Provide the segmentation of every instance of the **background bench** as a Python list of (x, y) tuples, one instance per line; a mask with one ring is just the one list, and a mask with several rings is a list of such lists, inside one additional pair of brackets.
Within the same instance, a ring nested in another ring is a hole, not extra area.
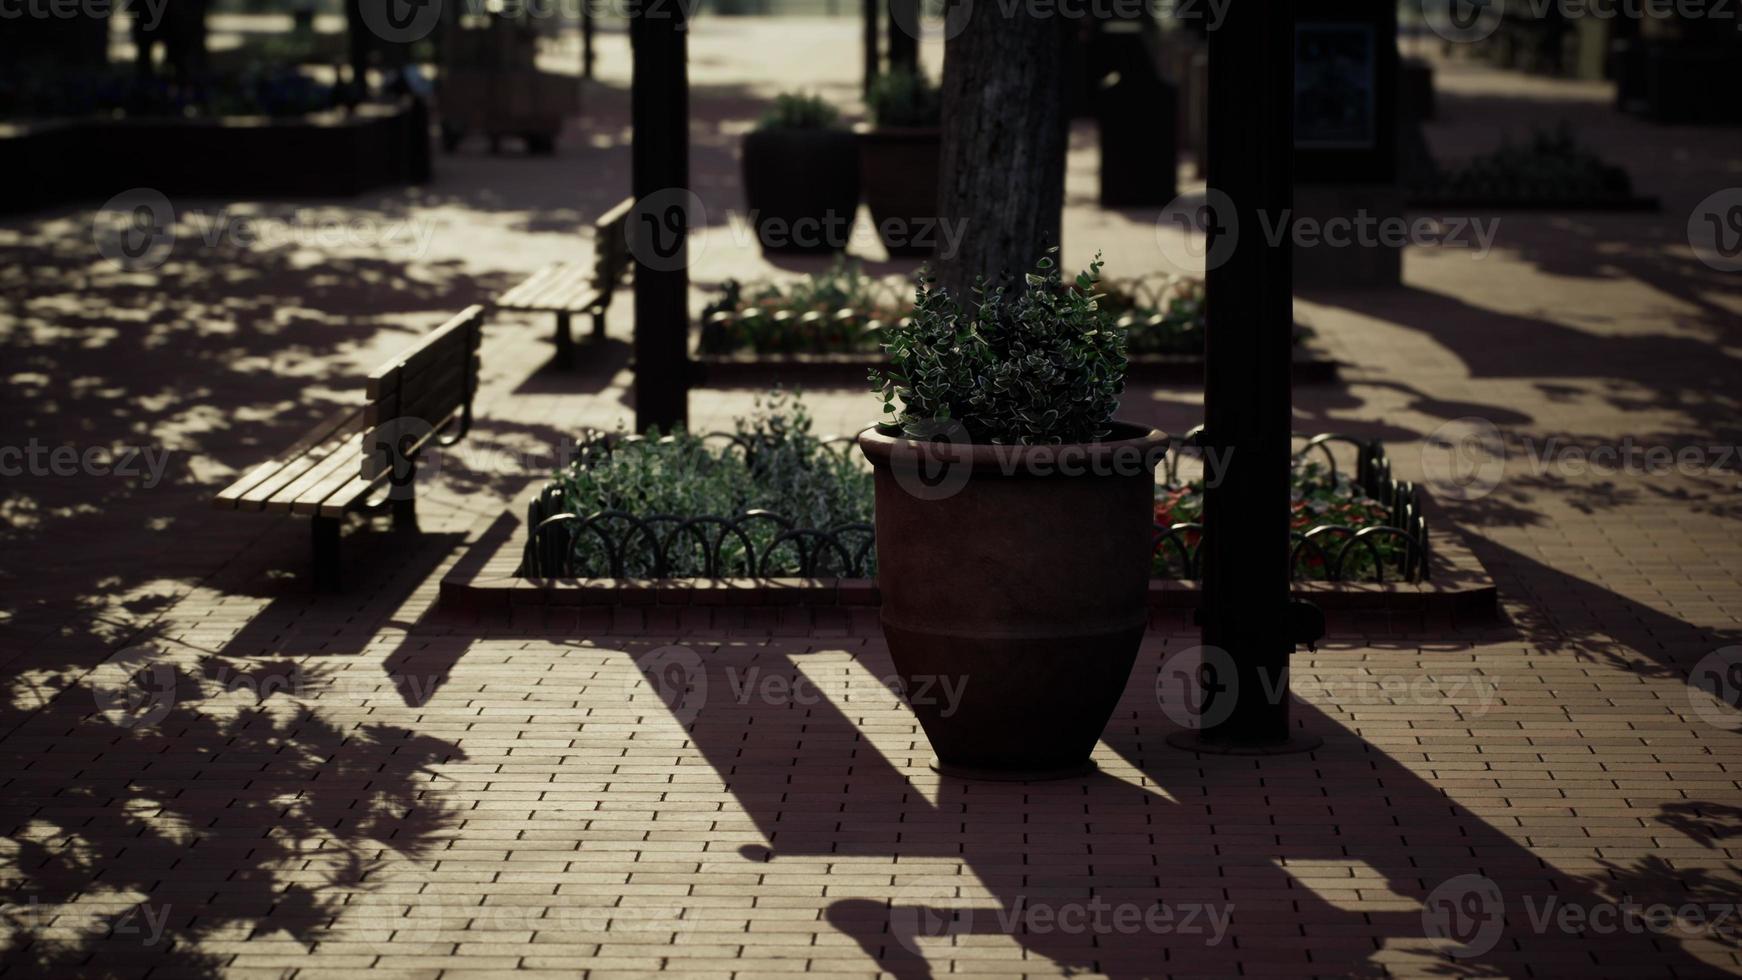
[(550, 312), (556, 315), (555, 341), (557, 365), (566, 368), (574, 364), (574, 343), (571, 331), (571, 315), (584, 312), (593, 316), (593, 337), (601, 340), (605, 332), (605, 314), (615, 289), (625, 281), (633, 264), (625, 232), (626, 220), (634, 206), (633, 198), (625, 198), (594, 222), (594, 256), (591, 266), (578, 262), (556, 264), (540, 270), (499, 297), (493, 305), (498, 309), (534, 312)]
[(391, 504), (395, 529), (416, 530), (414, 487), (418, 454), (432, 441), (448, 446), (465, 435), (471, 423), (471, 403), (476, 389), (483, 308), (474, 304), (368, 375), (365, 404), (337, 412), (273, 459), (256, 467), (217, 494), (213, 504), (220, 509), (273, 512), (312, 518), (314, 584), (318, 589), (337, 589), (339, 582), (339, 545), (342, 520), (350, 510), (372, 510)]

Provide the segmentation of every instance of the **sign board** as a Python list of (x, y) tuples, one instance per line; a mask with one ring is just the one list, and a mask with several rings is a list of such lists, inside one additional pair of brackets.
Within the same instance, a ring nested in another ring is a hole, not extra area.
[(1392, 183), (1396, 177), (1398, 55), (1396, 45), (1396, 9), (1392, 3), (1369, 0), (1325, 0), (1301, 11), (1295, 30), (1294, 139), (1297, 183)]

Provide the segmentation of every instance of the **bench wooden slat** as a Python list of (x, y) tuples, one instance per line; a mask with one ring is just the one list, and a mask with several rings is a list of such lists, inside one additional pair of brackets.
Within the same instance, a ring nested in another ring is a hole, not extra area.
[(434, 425), (466, 401), (468, 378), (477, 370), (478, 362), (475, 355), (467, 355), (465, 360), (451, 360), (405, 380), (393, 389), (393, 397), (372, 402), (364, 409), (364, 423), (374, 427), (393, 418), (421, 419)]
[(265, 509), (270, 512), (293, 512), (293, 505), (306, 494), (336, 473), (353, 474), (367, 433), (359, 430), (349, 436), (343, 443), (291, 481), (281, 487), (265, 501)]
[(627, 278), (632, 263), (625, 231), (626, 222), (635, 205), (634, 197), (625, 197), (593, 222), (593, 255), (591, 263), (561, 262), (540, 269), (499, 297), (494, 304), (497, 308), (531, 312), (558, 312), (575, 313), (594, 312), (607, 301), (615, 287)]
[(359, 436), (363, 430), (362, 411), (359, 407), (345, 423), (320, 442), (300, 455), (286, 460), (279, 470), (244, 493), (237, 503), (237, 508), (245, 510), (267, 510), (268, 501), (308, 472), (342, 450), (347, 441)]
[(636, 202), (633, 196), (624, 198), (593, 222), (596, 229), (602, 229), (608, 226), (620, 226), (625, 223), (629, 214), (633, 211)]
[(431, 371), (445, 370), (454, 363), (477, 362), (481, 331), (473, 330), (455, 334), (421, 353), (417, 359), (406, 362), (398, 369), (371, 380), (369, 384), (371, 404), (378, 404), (385, 410), (391, 410), (393, 402), (405, 385), (413, 384), (415, 379)]
[(604, 295), (589, 281), (588, 281), (577, 284), (571, 289), (567, 289), (550, 297), (550, 305), (571, 312), (592, 312), (603, 303)]
[[(361, 477), (374, 483), (390, 474), (386, 468), (387, 458), (374, 449), (381, 439), (393, 440), (397, 436), (392, 432), (383, 433), (376, 429), (370, 429), (363, 447), (364, 453), (360, 460), (359, 473)], [(429, 428), (419, 433), (414, 441), (401, 448), (410, 456), (416, 456), (433, 440), (446, 433), (450, 426), (460, 420), (467, 407), (462, 404), (451, 409), (447, 414), (437, 417)]]
[(347, 407), (324, 419), (289, 447), (266, 462), (258, 465), (220, 491), (213, 499), (213, 506), (222, 509), (236, 509), (244, 495), (322, 442), (330, 438), (348, 422), (353, 422), (362, 409), (358, 407)]
[(572, 266), (563, 273), (552, 278), (540, 291), (531, 298), (531, 302), (546, 307), (566, 308), (577, 293), (594, 291), (591, 271), (576, 264)]
[(376, 398), (385, 381), (403, 366), (431, 349), (440, 347), (444, 341), (453, 342), (459, 336), (481, 323), (484, 311), (483, 306), (474, 304), (426, 335), (415, 344), (384, 363), (369, 374), (366, 389), (371, 400)]
[(564, 262), (546, 267), (502, 297), (496, 305), (509, 308), (540, 310), (548, 308), (542, 299), (576, 277), (590, 278), (590, 272), (574, 263)]
[(359, 455), (335, 467), (289, 502), (291, 514), (312, 516), (317, 515), (325, 502), (332, 500), (337, 503), (342, 491), (356, 490), (344, 502), (347, 506), (366, 493), (375, 485), (385, 481), (389, 475), (384, 472), (375, 479), (367, 480), (359, 475), (357, 464), (361, 458), (360, 454), (367, 444), (368, 432), (359, 437), (357, 446)]
[(496, 304), (500, 308), (537, 312), (578, 312), (565, 305), (565, 298), (576, 289), (593, 289), (591, 271), (572, 263), (563, 263), (535, 275), (536, 281), (530, 279), (503, 296)]
[(310, 512), (312, 516), (335, 518), (343, 517), (360, 499), (368, 495), (386, 478), (386, 473), (373, 479), (353, 475), (349, 481), (336, 489), (318, 504), (317, 509)]
[(564, 268), (563, 264), (559, 263), (541, 268), (503, 294), (495, 303), (498, 307), (511, 308), (520, 308), (528, 297), (534, 295), (547, 284), (549, 280)]

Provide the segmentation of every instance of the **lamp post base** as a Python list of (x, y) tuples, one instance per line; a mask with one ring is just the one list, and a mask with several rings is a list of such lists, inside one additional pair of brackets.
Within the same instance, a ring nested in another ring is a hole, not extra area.
[(1169, 745), (1175, 748), (1200, 754), (1244, 756), (1262, 756), (1292, 754), (1312, 751), (1322, 746), (1324, 740), (1320, 736), (1295, 732), (1281, 740), (1257, 741), (1245, 741), (1207, 738), (1199, 731), (1179, 731), (1169, 735), (1166, 740)]

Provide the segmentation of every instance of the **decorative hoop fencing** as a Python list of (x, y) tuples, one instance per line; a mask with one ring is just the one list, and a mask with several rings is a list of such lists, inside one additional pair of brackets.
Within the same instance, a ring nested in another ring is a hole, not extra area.
[[(1385, 523), (1358, 527), (1325, 523), (1291, 531), (1290, 571), (1292, 579), (1301, 580), (1304, 572), (1321, 571), (1323, 580), (1340, 581), (1421, 583), (1428, 579), (1430, 560), (1429, 535), (1418, 488), (1412, 483), (1393, 479), (1389, 460), (1379, 442), (1336, 433), (1293, 434), (1295, 463), (1318, 463), (1328, 486), (1346, 481), (1386, 509)], [(1153, 526), (1153, 548), (1176, 578), (1200, 579), (1203, 524), (1185, 522)], [(1180, 465), (1184, 459), (1199, 458), (1195, 430), (1170, 438), (1170, 449), (1162, 467), (1163, 483), (1169, 486), (1181, 486)], [(1353, 451), (1353, 468), (1340, 463), (1334, 449), (1340, 445)]]
[[(527, 577), (649, 579), (682, 578), (871, 578), (874, 574), (873, 529), (869, 523), (849, 522), (827, 528), (803, 527), (784, 515), (757, 508), (734, 515), (638, 515), (620, 510), (601, 510), (583, 514), (569, 510), (561, 484), (546, 484), (528, 505), (529, 536), (523, 552), (520, 574)], [(588, 433), (577, 448), (576, 465), (589, 466), (649, 440), (642, 436)], [(713, 432), (702, 435), (700, 440), (749, 465), (768, 443), (735, 433)], [(825, 451), (845, 459), (856, 447), (853, 436), (830, 436), (818, 440)]]
[[(801, 312), (763, 309), (739, 298), (744, 287), (738, 286), (703, 311), (699, 352), (703, 354), (733, 354), (747, 351), (738, 341), (745, 334), (773, 339), (772, 348), (753, 352), (766, 353), (850, 353), (879, 354), (876, 335), (886, 324), (906, 321), (905, 311), (912, 306), (912, 286), (902, 281), (882, 279), (869, 282), (862, 305)], [(817, 338), (833, 341), (834, 345), (815, 345)]]
[[(528, 528), (520, 575), (538, 578), (872, 578), (875, 574), (874, 528), (870, 523), (852, 522), (825, 528), (803, 527), (786, 516), (759, 509), (731, 515), (638, 515), (618, 509), (579, 514), (568, 507), (561, 484), (548, 482), (528, 505)], [(1392, 479), (1390, 463), (1378, 441), (1325, 432), (1311, 436), (1296, 434), (1295, 461), (1319, 463), (1329, 484), (1347, 481), (1386, 509), (1386, 523), (1357, 527), (1326, 523), (1292, 532), (1291, 578), (1332, 581), (1420, 583), (1427, 580), (1430, 554), (1428, 531), (1417, 486)], [(1194, 580), (1201, 577), (1202, 524), (1153, 525), (1152, 547), (1166, 576)], [(589, 466), (647, 440), (643, 437), (588, 433), (577, 450), (576, 465)], [(1164, 486), (1181, 486), (1180, 462), (1197, 455), (1194, 432), (1170, 438), (1170, 451), (1157, 475)], [(700, 438), (750, 465), (766, 443), (735, 433), (711, 432)], [(853, 459), (855, 438), (832, 435), (819, 440), (825, 450), (843, 459)], [(1337, 458), (1337, 446), (1353, 454), (1352, 465)]]

